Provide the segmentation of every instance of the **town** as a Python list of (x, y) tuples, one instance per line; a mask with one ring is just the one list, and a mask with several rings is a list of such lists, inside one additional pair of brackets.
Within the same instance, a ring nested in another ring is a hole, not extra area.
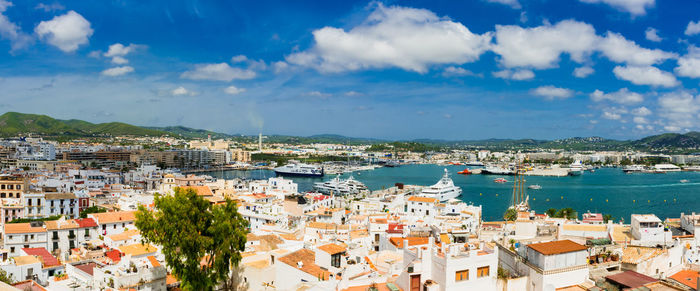
[[(271, 166), (265, 161), (252, 161), (251, 156), (346, 157), (354, 163), (339, 161), (332, 164), (339, 171), (371, 171), (390, 160), (402, 165), (413, 163), (522, 163), (528, 161), (549, 161), (547, 166), (562, 158), (583, 161), (588, 165), (615, 166), (626, 160), (637, 163), (650, 158), (684, 166), (697, 161), (695, 155), (662, 155), (639, 152), (591, 152), (543, 151), (527, 153), (480, 150), (454, 150), (427, 153), (391, 150), (370, 153), (368, 145), (318, 144), (296, 145), (259, 143), (243, 144), (225, 140), (117, 137), (118, 143), (57, 142), (35, 137), (3, 139), (0, 182), (2, 241), (0, 269), (5, 283), (19, 288), (45, 288), (49, 290), (102, 290), (107, 289), (170, 290), (180, 286), (158, 245), (144, 241), (135, 218), (139, 206), (153, 209), (155, 195), (171, 195), (179, 189), (191, 191), (214, 206), (232, 199), (247, 224), (245, 245), (237, 271), (243, 290), (620, 290), (631, 287), (647, 290), (696, 290), (700, 267), (696, 229), (700, 229), (700, 214), (684, 213), (662, 220), (652, 213), (638, 213), (614, 222), (599, 213), (559, 215), (520, 208), (516, 202), (528, 203), (514, 196), (514, 217), (501, 220), (483, 220), (481, 206), (454, 199), (445, 200), (420, 194), (424, 185), (399, 184), (385, 189), (364, 190), (344, 195), (301, 190), (293, 180), (277, 176), (262, 180), (213, 178), (206, 170), (243, 169), (250, 171)], [(181, 145), (177, 150), (147, 150), (150, 144)]]

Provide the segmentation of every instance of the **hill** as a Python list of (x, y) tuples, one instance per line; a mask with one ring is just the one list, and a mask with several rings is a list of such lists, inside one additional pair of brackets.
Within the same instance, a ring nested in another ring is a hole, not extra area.
[(22, 134), (33, 134), (49, 136), (68, 136), (79, 137), (96, 136), (119, 135), (148, 136), (154, 136), (173, 135), (165, 131), (150, 129), (119, 122), (115, 122), (95, 124), (80, 120), (60, 120), (44, 115), (18, 113), (16, 112), (8, 112), (0, 116), (0, 136), (14, 136)]

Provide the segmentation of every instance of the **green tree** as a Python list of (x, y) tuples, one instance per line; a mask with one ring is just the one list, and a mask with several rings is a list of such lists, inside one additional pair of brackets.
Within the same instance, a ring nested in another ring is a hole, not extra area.
[(608, 223), (608, 221), (612, 220), (612, 218), (613, 220), (612, 215), (608, 214), (607, 214), (603, 215), (603, 217), (604, 223)]
[(96, 206), (90, 206), (82, 211), (81, 213), (80, 211), (80, 218), (87, 218), (87, 215), (93, 213), (102, 213), (107, 211), (106, 209)]
[(568, 208), (563, 208), (558, 210), (555, 216), (556, 217), (560, 218), (575, 219), (577, 218), (577, 213), (574, 209), (567, 207)]
[(151, 211), (141, 206), (136, 215), (136, 226), (140, 231), (145, 242), (151, 242), (161, 246), (167, 265), (171, 268), (173, 275), (181, 280), (183, 290), (212, 290), (221, 286), (224, 290), (236, 290), (237, 286), (231, 283), (239, 281), (231, 279), (237, 275), (236, 269), (241, 259), (240, 252), (244, 250), (248, 225), (247, 221), (238, 213), (236, 203), (228, 199), (224, 204), (212, 205), (206, 200), (197, 195), (193, 189), (174, 188), (174, 195), (163, 196), (155, 195), (155, 210)]
[(513, 208), (508, 208), (503, 215), (504, 220), (509, 221), (515, 221), (517, 217), (517, 210)]
[(8, 284), (12, 284), (15, 282), (12, 280), (12, 276), (5, 271), (6, 270), (0, 269), (0, 281), (1, 281)]
[(550, 217), (556, 217), (557, 209), (553, 208), (550, 208), (545, 211), (545, 213)]

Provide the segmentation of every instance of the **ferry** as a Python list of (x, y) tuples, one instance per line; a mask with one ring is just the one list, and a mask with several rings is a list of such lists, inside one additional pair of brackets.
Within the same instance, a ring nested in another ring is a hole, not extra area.
[(315, 191), (326, 194), (341, 195), (351, 195), (360, 193), (369, 189), (364, 185), (364, 184), (356, 180), (351, 176), (347, 179), (341, 180), (339, 176), (331, 180), (323, 182), (316, 182), (313, 187)]
[(453, 180), (449, 176), (447, 169), (444, 169), (444, 174), (442, 178), (435, 184), (431, 186), (425, 188), (424, 187), (419, 196), (436, 198), (440, 201), (445, 201), (456, 198), (462, 194), (462, 189), (454, 184)]
[(476, 166), (483, 167), (484, 165), (484, 163), (479, 161), (472, 161), (470, 162), (466, 162), (465, 165), (468, 166)]
[(645, 170), (645, 167), (642, 165), (627, 165), (629, 166), (624, 166), (622, 170), (626, 173), (630, 173), (641, 172)]
[(486, 174), (503, 175), (514, 175), (515, 173), (513, 170), (501, 167), (493, 166), (487, 166), (482, 170), (482, 174)]
[(502, 178), (497, 178), (493, 180), (496, 183), (504, 183), (509, 182), (506, 179)]
[(275, 174), (283, 176), (297, 176), (316, 177), (320, 177), (324, 176), (324, 171), (323, 167), (316, 165), (305, 164), (296, 162), (291, 162), (281, 167), (274, 168)]

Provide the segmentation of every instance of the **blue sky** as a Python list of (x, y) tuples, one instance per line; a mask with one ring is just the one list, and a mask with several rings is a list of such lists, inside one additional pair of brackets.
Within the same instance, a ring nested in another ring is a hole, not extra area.
[(504, 0), (444, 1), (43, 1), (0, 0), (0, 110), (44, 114), (63, 119), (81, 119), (93, 122), (120, 121), (149, 126), (181, 125), (230, 133), (310, 135), (326, 133), (393, 139), (433, 138), (438, 139), (529, 138), (550, 139), (577, 136), (600, 136), (625, 140), (659, 133), (700, 130), (700, 13), (700, 1), (612, 0)]

